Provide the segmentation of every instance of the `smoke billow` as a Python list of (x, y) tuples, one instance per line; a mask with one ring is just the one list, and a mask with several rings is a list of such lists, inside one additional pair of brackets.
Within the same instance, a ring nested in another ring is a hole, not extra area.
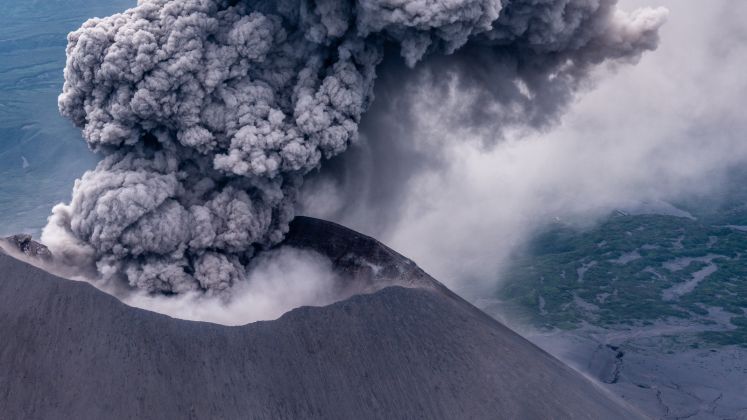
[(56, 255), (77, 266), (88, 266), (106, 281), (123, 281), (148, 293), (227, 293), (248, 280), (247, 270), (257, 251), (279, 244), (287, 230), (304, 176), (357, 141), (359, 121), (372, 101), (377, 70), (388, 52), (397, 49), (408, 67), (441, 68), (418, 81), (420, 89), (431, 89), (434, 97), (455, 90), (472, 93), (460, 112), (452, 115), (454, 125), (497, 128), (507, 125), (541, 125), (553, 120), (595, 66), (603, 62), (631, 61), (656, 47), (665, 9), (642, 9), (629, 14), (616, 9), (616, 0), (461, 0), (450, 1), (360, 0), (141, 0), (136, 8), (102, 19), (91, 19), (69, 37), (64, 89), (59, 99), (60, 111), (82, 129), (89, 147), (105, 156), (98, 166), (76, 182), (71, 203), (56, 206), (42, 237)]
[(192, 291), (174, 296), (150, 293), (140, 290), (120, 295), (121, 300), (131, 306), (166, 314), (181, 319), (204, 321), (227, 325), (242, 325), (253, 321), (276, 319), (288, 311), (301, 306), (321, 306), (333, 303), (348, 296), (339, 290), (340, 280), (328, 258), (311, 251), (283, 247), (259, 254), (253, 258), (247, 270), (247, 280), (235, 285), (231, 290), (230, 300), (208, 295), (199, 290)]

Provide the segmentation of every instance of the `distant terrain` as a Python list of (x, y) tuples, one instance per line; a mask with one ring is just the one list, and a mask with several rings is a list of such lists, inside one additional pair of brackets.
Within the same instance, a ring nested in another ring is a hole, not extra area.
[(663, 206), (615, 211), (599, 223), (584, 227), (557, 221), (538, 232), (524, 249), (517, 254), (505, 271), (501, 285), (492, 298), (482, 299), (478, 305), (522, 330), (539, 344), (592, 375), (635, 403), (648, 408), (649, 413), (659, 418), (747, 418), (747, 244), (747, 197), (740, 181), (745, 176), (739, 172), (732, 174), (733, 185), (703, 197), (691, 197), (663, 211)]
[(523, 314), (531, 324), (541, 328), (575, 329), (584, 324), (606, 327), (623, 324), (641, 326), (653, 325), (657, 320), (680, 319), (703, 325), (703, 331), (689, 336), (690, 346), (735, 344), (747, 348), (747, 318), (744, 311), (747, 304), (747, 226), (722, 224), (713, 225), (706, 221), (664, 215), (629, 215), (618, 212), (597, 227), (585, 232), (577, 232), (570, 228), (559, 226), (539, 235), (528, 254), (514, 261), (511, 270), (505, 275), (512, 280), (499, 292), (499, 296), (515, 305), (518, 313)]

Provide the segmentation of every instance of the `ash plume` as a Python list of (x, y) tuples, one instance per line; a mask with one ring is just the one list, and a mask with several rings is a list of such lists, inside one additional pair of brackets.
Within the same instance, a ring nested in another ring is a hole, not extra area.
[(150, 293), (205, 292), (227, 296), (232, 287), (248, 279), (247, 268), (255, 253), (279, 243), (286, 232), (304, 176), (357, 140), (359, 122), (372, 101), (377, 69), (387, 53), (396, 49), (409, 67), (445, 68), (450, 76), (439, 80), (436, 73), (418, 83), (436, 96), (450, 89), (471, 93), (462, 111), (453, 116), (454, 123), (501, 129), (501, 125), (540, 125), (552, 121), (597, 64), (605, 62), (632, 61), (658, 44), (658, 30), (667, 15), (665, 9), (642, 9), (628, 14), (617, 9), (615, 0), (352, 0), (141, 0), (136, 8), (102, 19), (92, 19), (69, 35), (64, 89), (58, 100), (61, 113), (80, 127), (91, 149), (105, 156), (98, 166), (75, 183), (71, 203), (57, 205), (41, 238), (61, 260), (95, 271), (102, 280), (121, 282)]

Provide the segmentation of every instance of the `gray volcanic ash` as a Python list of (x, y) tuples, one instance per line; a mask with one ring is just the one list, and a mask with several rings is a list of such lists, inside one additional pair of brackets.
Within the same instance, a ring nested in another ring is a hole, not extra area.
[[(398, 46), (406, 63), (416, 68), (436, 59), (461, 83), (483, 90), (466, 112), (498, 112), (490, 104), (504, 104), (494, 120), (533, 124), (547, 120), (562, 109), (595, 66), (605, 62), (635, 61), (643, 51), (655, 49), (665, 9), (642, 9), (629, 14), (617, 9), (615, 0), (460, 0), (456, 1), (334, 0), (143, 0), (133, 9), (106, 18), (90, 20), (69, 36), (64, 90), (59, 99), (60, 111), (80, 127), (89, 146), (106, 157), (76, 183), (71, 202), (55, 207), (42, 241), (69, 265), (92, 271), (105, 282), (114, 281), (154, 294), (203, 293), (230, 296), (235, 285), (247, 282), (247, 269), (256, 252), (279, 243), (287, 231), (303, 176), (320, 166), (323, 160), (341, 153), (357, 138), (358, 122), (372, 100), (377, 69), (390, 45)], [(439, 83), (423, 87), (441, 89)]]

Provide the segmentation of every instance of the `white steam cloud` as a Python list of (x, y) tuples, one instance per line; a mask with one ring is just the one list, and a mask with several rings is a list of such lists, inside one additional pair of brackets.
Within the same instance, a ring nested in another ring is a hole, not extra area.
[[(304, 214), (333, 220), (377, 238), (417, 262), (427, 272), (469, 298), (491, 296), (506, 278), (504, 269), (533, 233), (560, 218), (563, 222), (593, 224), (616, 209), (673, 212), (664, 205), (691, 200), (693, 196), (707, 197), (705, 204), (717, 209), (719, 191), (726, 193), (732, 183), (745, 181), (728, 173), (747, 164), (747, 119), (743, 116), (747, 103), (747, 78), (743, 76), (747, 61), (747, 3), (719, 0), (706, 3), (664, 0), (672, 19), (661, 30), (661, 44), (655, 54), (648, 54), (635, 66), (599, 66), (588, 78), (595, 89), (582, 95), (550, 130), (528, 130), (508, 122), (508, 133), (472, 129), (489, 126), (491, 121), (457, 125), (449, 119), (472, 101), (472, 92), (454, 89), (435, 93), (416, 83), (400, 86), (396, 81), (418, 79), (420, 66), (409, 72), (383, 67), (376, 85), (377, 99), (361, 121), (361, 142), (342, 156), (328, 163), (318, 175), (308, 178), (301, 193)], [(620, 6), (628, 8), (658, 4), (660, 0), (622, 0)], [(501, 135), (505, 141), (494, 144)]]
[(254, 321), (275, 319), (292, 309), (302, 306), (322, 306), (333, 303), (348, 296), (341, 295), (339, 288), (340, 280), (335, 272), (329, 259), (314, 252), (284, 247), (260, 254), (253, 259), (247, 270), (247, 281), (238, 284), (233, 287), (230, 300), (207, 295), (199, 291), (193, 291), (174, 296), (167, 296), (139, 291), (123, 294), (121, 298), (123, 302), (129, 305), (183, 319), (217, 323), (224, 325), (242, 325)]
[[(615, 0), (457, 0), (451, 1), (345, 0), (141, 0), (137, 7), (111, 17), (90, 20), (69, 36), (64, 90), (59, 99), (60, 111), (82, 129), (90, 148), (105, 155), (99, 165), (76, 182), (71, 203), (56, 206), (42, 238), (63, 261), (92, 270), (105, 282), (122, 282), (149, 294), (198, 294), (251, 296), (241, 285), (251, 284), (248, 272), (257, 251), (279, 244), (287, 230), (304, 176), (357, 141), (360, 120), (372, 101), (377, 69), (389, 50), (399, 49), (406, 65), (427, 70), (415, 81), (436, 98), (455, 90), (472, 93), (459, 111), (445, 119), (457, 126), (489, 129), (523, 125), (541, 126), (555, 119), (596, 65), (604, 62), (635, 61), (644, 51), (656, 48), (666, 10), (645, 8), (628, 14), (617, 9)], [(390, 141), (409, 142), (401, 136)]]

